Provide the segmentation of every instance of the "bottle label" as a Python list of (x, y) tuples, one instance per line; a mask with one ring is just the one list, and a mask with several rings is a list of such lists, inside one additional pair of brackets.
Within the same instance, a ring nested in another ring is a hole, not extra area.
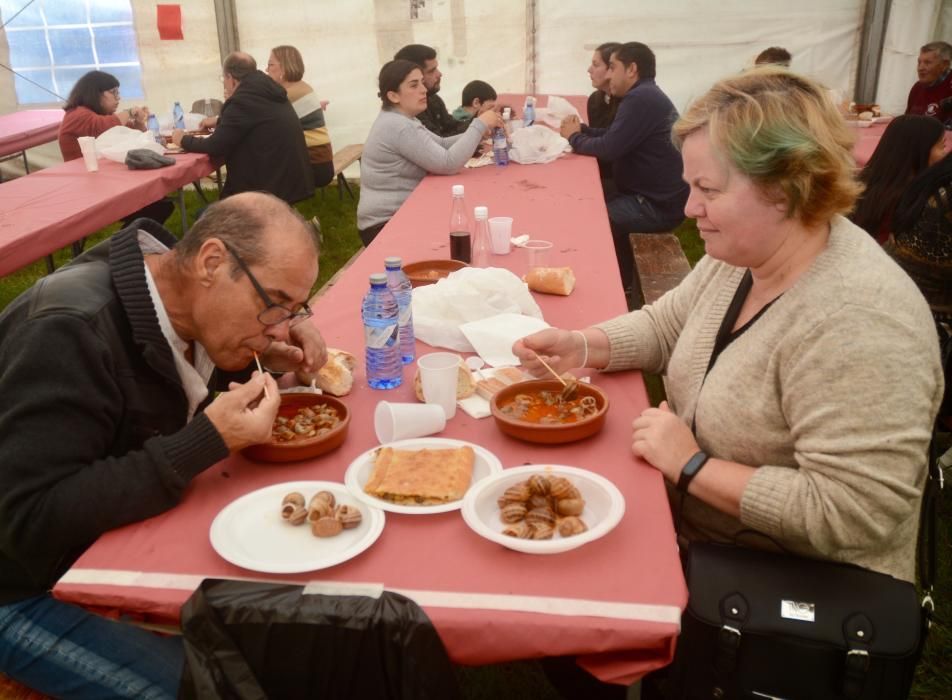
[(366, 347), (370, 349), (382, 349), (393, 346), (397, 343), (398, 337), (399, 326), (396, 324), (379, 327), (374, 327), (367, 325), (364, 326)]

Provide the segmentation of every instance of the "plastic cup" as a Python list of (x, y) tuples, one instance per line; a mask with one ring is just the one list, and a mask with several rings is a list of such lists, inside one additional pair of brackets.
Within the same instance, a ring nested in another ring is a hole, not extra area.
[(417, 362), (420, 374), (423, 395), (426, 403), (440, 405), (444, 411), (446, 419), (454, 418), (456, 411), (456, 395), (459, 367), (461, 360), (460, 356), (453, 353), (440, 352), (426, 354), (420, 357)]
[(85, 136), (87, 137), (78, 137), (78, 141), (87, 171), (92, 172), (98, 171), (98, 162), (94, 137)]
[(440, 432), (445, 428), (446, 416), (441, 406), (434, 404), (406, 403), (395, 403), (380, 401), (375, 409), (374, 420), (375, 431), (378, 441), (382, 444), (398, 440), (422, 437)]
[(529, 240), (523, 246), (527, 253), (529, 270), (540, 267), (549, 267), (549, 253), (553, 245), (551, 242), (542, 240)]
[(491, 217), (489, 221), (492, 251), (496, 255), (505, 255), (509, 253), (511, 249), (511, 235), (513, 218), (509, 217)]

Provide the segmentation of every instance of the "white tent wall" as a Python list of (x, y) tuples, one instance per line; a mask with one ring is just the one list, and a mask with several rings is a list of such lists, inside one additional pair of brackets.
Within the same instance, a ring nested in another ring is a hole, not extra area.
[(948, 41), (952, 32), (952, 0), (893, 0), (883, 48), (877, 95), (877, 101), (887, 113), (902, 114), (905, 110), (910, 89), (916, 80), (916, 64), (921, 46), (933, 40), (943, 39)]

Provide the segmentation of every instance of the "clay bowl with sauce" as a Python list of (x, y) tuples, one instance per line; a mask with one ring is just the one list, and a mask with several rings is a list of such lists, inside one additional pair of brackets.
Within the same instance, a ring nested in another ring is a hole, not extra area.
[(287, 462), (312, 458), (333, 450), (340, 446), (346, 438), (350, 420), (350, 414), (345, 404), (332, 396), (306, 393), (282, 394), (281, 404), (277, 415), (289, 419), (296, 415), (299, 409), (308, 406), (329, 406), (337, 411), (339, 422), (328, 432), (318, 436), (297, 438), (287, 441), (279, 441), (272, 435), (270, 441), (244, 448), (241, 452), (249, 459), (268, 462)]
[(446, 277), (451, 273), (468, 266), (465, 262), (449, 259), (419, 261), (405, 264), (402, 268), (414, 287), (432, 284)]
[[(595, 413), (571, 422), (538, 422), (538, 417), (542, 414), (553, 412), (552, 407), (543, 408), (540, 392), (554, 392), (557, 396), (563, 388), (561, 383), (554, 379), (541, 379), (512, 384), (497, 392), (490, 401), (491, 412), (498, 428), (504, 433), (518, 439), (533, 443), (554, 444), (573, 442), (590, 437), (602, 429), (609, 406), (608, 398), (597, 386), (579, 382), (576, 402), (583, 397), (592, 397), (595, 401)], [(505, 408), (515, 401), (518, 395), (527, 395), (534, 399), (530, 409), (523, 418), (513, 415)]]

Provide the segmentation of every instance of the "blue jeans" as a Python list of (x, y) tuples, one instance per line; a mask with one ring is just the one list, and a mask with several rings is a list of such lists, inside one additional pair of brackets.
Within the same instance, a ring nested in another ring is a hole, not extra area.
[(684, 217), (680, 214), (676, 217), (658, 211), (656, 207), (640, 194), (615, 193), (606, 203), (620, 273), (623, 285), (626, 289), (632, 286), (634, 268), (633, 255), (629, 238), (630, 233), (668, 232), (681, 223)]
[(184, 663), (182, 638), (160, 636), (129, 624), (109, 620), (76, 606), (58, 601), (47, 594), (0, 606), (0, 672), (37, 691), (57, 697), (84, 699), (101, 698), (118, 698), (163, 699), (176, 697)]

